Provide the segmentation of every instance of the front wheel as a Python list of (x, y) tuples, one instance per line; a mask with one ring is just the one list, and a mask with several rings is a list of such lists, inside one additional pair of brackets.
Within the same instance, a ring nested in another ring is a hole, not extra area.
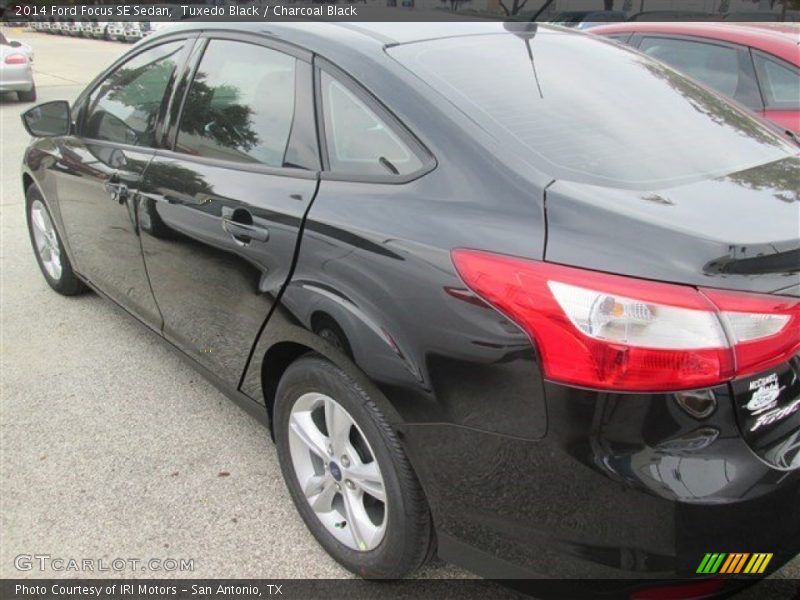
[(36, 258), (43, 276), (52, 289), (63, 295), (68, 296), (76, 295), (86, 291), (86, 287), (74, 272), (59, 235), (55, 227), (50, 213), (40, 193), (35, 185), (31, 185), (26, 192), (27, 222), (31, 241)]
[(394, 433), (371, 397), (346, 374), (321, 356), (309, 355), (298, 360), (289, 367), (280, 381), (276, 397), (273, 426), (281, 468), (294, 503), (310, 531), (331, 556), (348, 569), (361, 577), (375, 579), (403, 577), (423, 565), (432, 553), (434, 537), (429, 509), (417, 479)]

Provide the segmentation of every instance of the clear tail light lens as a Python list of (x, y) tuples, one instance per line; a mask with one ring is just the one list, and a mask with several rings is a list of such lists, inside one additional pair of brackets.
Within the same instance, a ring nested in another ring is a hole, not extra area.
[(735, 359), (737, 376), (743, 376), (763, 371), (788, 358), (800, 350), (800, 300), (789, 297), (764, 295), (712, 289), (701, 289), (702, 293), (710, 299), (720, 311), (720, 318), (732, 343)]
[(638, 391), (669, 391), (705, 387), (781, 362), (800, 348), (799, 302), (779, 297), (723, 292), (649, 281), (471, 250), (454, 250), (453, 261), (461, 277), (475, 293), (523, 328), (537, 345), (545, 378), (590, 388)]

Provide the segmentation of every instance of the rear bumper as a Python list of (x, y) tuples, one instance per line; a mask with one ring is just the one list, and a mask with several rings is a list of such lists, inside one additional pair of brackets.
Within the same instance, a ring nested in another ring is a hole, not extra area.
[(6, 92), (29, 91), (33, 88), (34, 84), (32, 73), (29, 68), (12, 72), (8, 72), (4, 69), (0, 74), (0, 92)]
[(680, 408), (672, 395), (599, 393), (546, 383), (548, 433), (540, 441), (527, 440), (451, 425), (403, 425), (398, 427), (432, 508), (442, 557), (490, 578), (647, 579), (664, 580), (709, 578), (696, 572), (706, 553), (769, 553), (773, 555), (764, 574), (719, 577), (748, 583), (777, 569), (800, 552), (800, 471), (779, 471), (761, 461), (741, 438), (727, 385), (717, 389), (719, 408), (705, 420), (694, 419)]

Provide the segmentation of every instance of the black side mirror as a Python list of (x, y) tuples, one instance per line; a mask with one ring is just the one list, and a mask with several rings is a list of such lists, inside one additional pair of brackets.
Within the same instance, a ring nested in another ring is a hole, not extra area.
[(9, 46), (16, 48), (18, 48), (22, 46), (22, 43), (18, 41), (14, 40), (10, 41), (9, 42)]
[(69, 134), (70, 130), (70, 112), (69, 103), (65, 101), (54, 101), (35, 106), (22, 114), (22, 120), (25, 128), (33, 137), (55, 137)]

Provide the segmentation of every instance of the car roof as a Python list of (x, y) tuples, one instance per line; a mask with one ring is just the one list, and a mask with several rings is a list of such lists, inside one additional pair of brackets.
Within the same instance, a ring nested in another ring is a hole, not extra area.
[(700, 37), (745, 45), (769, 53), (800, 67), (800, 25), (787, 23), (729, 23), (707, 22), (698, 23), (686, 22), (681, 23), (629, 22), (624, 23), (604, 25), (593, 28), (590, 33), (602, 35), (622, 33), (662, 33)]
[[(150, 44), (162, 37), (167, 36), (179, 31), (204, 32), (224, 31), (263, 35), (275, 40), (282, 41), (311, 52), (332, 62), (355, 77), (364, 69), (364, 61), (375, 62), (391, 67), (397, 64), (381, 51), (385, 47), (446, 38), (501, 34), (510, 34), (503, 22), (480, 20), (457, 22), (384, 22), (362, 23), (329, 22), (302, 20), (287, 22), (208, 22), (185, 20), (168, 27), (159, 29), (139, 43)], [(514, 23), (515, 27), (537, 26), (540, 33), (574, 35), (584, 35), (561, 27), (543, 24)]]
[(354, 45), (394, 45), (441, 38), (492, 33), (502, 33), (506, 31), (501, 22), (477, 20), (472, 21), (444, 22), (383, 22), (359, 23), (308, 21), (309, 20), (265, 23), (259, 22), (205, 22), (188, 20), (177, 23), (168, 30), (184, 29), (213, 31), (218, 30), (237, 31), (281, 37), (294, 33), (302, 37), (304, 42), (329, 42), (333, 40), (347, 40)]

